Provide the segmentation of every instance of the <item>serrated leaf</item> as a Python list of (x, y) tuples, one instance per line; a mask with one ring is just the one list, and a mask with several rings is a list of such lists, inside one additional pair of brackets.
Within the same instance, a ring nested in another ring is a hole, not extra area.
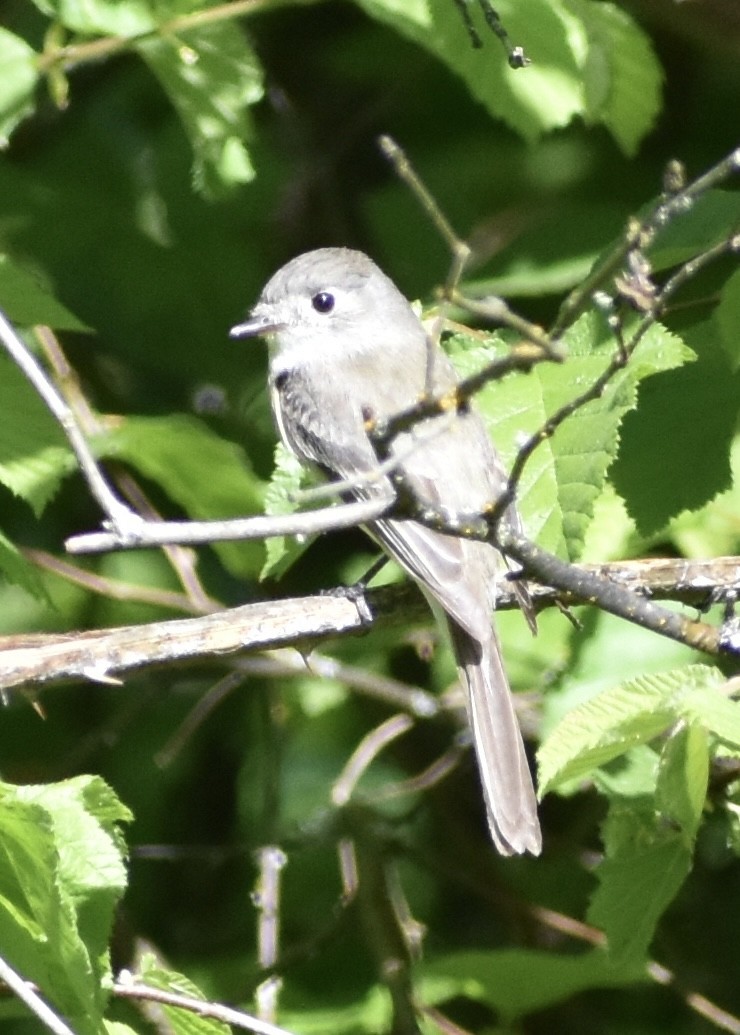
[(707, 669), (704, 685), (698, 687), (686, 697), (682, 709), (682, 715), (690, 722), (700, 725), (727, 747), (734, 751), (740, 751), (740, 703), (725, 696), (717, 689), (723, 682), (722, 674), (718, 670)]
[[(694, 354), (677, 338), (656, 323), (641, 342), (626, 368), (614, 377), (600, 397), (586, 404), (565, 420), (553, 438), (541, 443), (528, 465), (520, 485), (518, 502), (527, 531), (542, 547), (574, 560), (579, 556), (595, 502), (604, 487), (607, 471), (618, 449), (620, 422), (637, 401), (636, 388), (642, 379), (686, 361)], [(570, 353), (563, 364), (540, 364), (527, 375), (515, 375), (486, 388), (475, 397), (506, 466), (510, 466), (523, 437), (535, 433), (551, 415), (593, 385), (610, 360), (612, 347), (598, 314), (585, 314), (568, 331), (563, 342)], [(474, 371), (499, 354), (501, 339), (492, 339), (490, 348), (468, 347), (468, 340), (458, 339), (452, 343), (452, 357), (461, 375)]]
[(600, 884), (592, 899), (586, 918), (606, 934), (610, 956), (619, 966), (643, 965), (659, 919), (682, 885), (691, 867), (692, 849), (690, 840), (682, 832), (672, 829), (657, 816), (648, 804), (642, 809), (617, 803), (612, 806), (602, 829), (606, 855), (596, 872)]
[(625, 10), (607, 2), (594, 3), (589, 0), (568, 0), (568, 7), (582, 21), (586, 32), (588, 47), (584, 65), (585, 96), (589, 121), (604, 123), (627, 155), (633, 156), (643, 138), (652, 128), (661, 109), (661, 95), (662, 71), (650, 41)]
[(25, 327), (37, 324), (45, 324), (57, 330), (86, 331), (90, 329), (55, 298), (51, 287), (38, 271), (33, 272), (20, 266), (4, 254), (0, 253), (0, 306), (14, 323)]
[(495, 6), (515, 45), (521, 45), (532, 62), (527, 68), (514, 70), (508, 67), (506, 56), (499, 42), (481, 20), (479, 32), (484, 45), (478, 49), (472, 47), (466, 27), (455, 4), (447, 0), (429, 0), (429, 20), (424, 24), (377, 0), (356, 0), (369, 14), (392, 25), (396, 30), (426, 48), (464, 80), (471, 93), (494, 116), (501, 119), (527, 140), (534, 141), (545, 131), (566, 125), (585, 108), (577, 51), (582, 44), (580, 23), (567, 12), (561, 3), (548, 0), (503, 0)]
[(174, 36), (148, 39), (138, 44), (137, 49), (162, 84), (179, 114), (194, 153), (194, 178), (197, 189), (210, 198), (223, 194), (225, 190), (253, 180), (255, 173), (245, 142), (252, 135), (248, 109), (263, 97), (262, 71), (256, 56), (236, 23), (225, 21), (202, 26)]
[[(106, 947), (109, 940), (114, 905), (123, 887), (120, 879), (110, 882), (110, 868), (104, 865), (98, 873), (98, 851), (106, 857), (111, 844), (110, 834), (99, 825), (83, 800), (87, 789), (100, 778), (85, 778), (60, 784), (18, 788), (8, 784), (0, 784), (0, 916), (4, 957), (29, 980), (36, 982), (45, 998), (83, 1035), (98, 1035), (106, 998), (102, 981), (108, 974)], [(122, 871), (120, 850), (114, 847), (118, 872)]]
[[(161, 967), (152, 954), (145, 954), (141, 962), (137, 978), (148, 986), (196, 999), (206, 1001), (206, 997), (196, 984), (181, 973)], [(192, 1011), (162, 1004), (161, 1009), (175, 1035), (230, 1035), (231, 1028), (226, 1024), (210, 1018), (199, 1016)]]
[[(626, 151), (631, 154), (656, 117), (661, 70), (645, 36), (626, 13), (608, 4), (570, 4), (565, 0), (500, 0), (495, 9), (514, 45), (521, 46), (532, 63), (523, 69), (509, 69), (504, 49), (471, 4), (471, 16), (481, 18), (476, 28), (483, 46), (475, 49), (457, 5), (449, 0), (428, 0), (428, 16), (419, 10), (407, 16), (402, 5), (384, 0), (356, 0), (369, 14), (392, 25), (396, 29), (433, 53), (464, 80), (472, 95), (494, 116), (501, 119), (527, 140), (536, 140), (542, 133), (568, 124), (578, 115), (603, 122)], [(606, 6), (607, 12), (593, 11)]]
[[(611, 472), (612, 481), (642, 537), (653, 536), (684, 511), (702, 507), (731, 483), (730, 452), (738, 418), (740, 398), (740, 376), (731, 372), (722, 351), (716, 346), (716, 325), (711, 321), (691, 327), (689, 342), (695, 342), (701, 351), (697, 362), (664, 373), (647, 384), (641, 394), (641, 404), (624, 422), (619, 456)], [(711, 338), (708, 352), (700, 339)]]
[[(102, 455), (123, 459), (155, 482), (195, 520), (212, 520), (247, 516), (262, 510), (263, 485), (251, 470), (245, 452), (240, 446), (221, 438), (195, 417), (180, 415), (163, 417), (131, 417), (124, 419), (95, 441)], [(213, 544), (225, 566), (236, 575), (254, 575), (262, 561), (262, 545), (257, 541)]]
[(705, 802), (709, 775), (709, 740), (705, 728), (698, 724), (681, 724), (667, 740), (661, 753), (656, 788), (656, 807), (663, 818), (683, 831), (693, 842), (700, 823)]
[(65, 443), (62, 432), (25, 376), (10, 359), (0, 354), (0, 482), (18, 496), (25, 499), (38, 517), (55, 493), (64, 477), (76, 469), (76, 459)]
[(589, 989), (619, 987), (645, 980), (644, 966), (631, 964), (615, 965), (603, 951), (594, 950), (575, 955), (520, 949), (493, 951), (465, 951), (447, 955), (423, 966), (421, 970), (425, 1001), (436, 1001), (428, 988), (431, 983), (437, 984), (437, 1001), (449, 1000), (457, 994), (487, 1002), (508, 1021), (551, 1006)]
[[(59, 878), (69, 899), (77, 911), (78, 929), (100, 982), (107, 976), (107, 952), (116, 906), (127, 884), (127, 873), (124, 861), (125, 848), (119, 827), (134, 818), (100, 777), (82, 776), (55, 784), (18, 787), (19, 800), (42, 806), (51, 819), (59, 854)], [(100, 971), (98, 965), (104, 962), (106, 970)]]
[[(293, 514), (297, 509), (294, 499), (309, 475), (299, 460), (279, 441), (276, 446), (274, 468), (270, 483), (265, 494), (265, 513), (270, 515)], [(266, 559), (259, 578), (278, 578), (292, 566), (313, 541), (313, 537), (271, 537), (265, 541)]]
[(592, 770), (607, 763), (637, 745), (646, 743), (663, 732), (689, 709), (692, 691), (717, 678), (714, 670), (705, 666), (691, 665), (675, 670), (642, 676), (600, 693), (568, 713), (541, 746), (538, 755), (540, 795), (562, 783), (584, 776)]
[(39, 79), (38, 64), (38, 55), (24, 40), (5, 29), (0, 28), (0, 151), (8, 146), (9, 137), (14, 128), (29, 114), (34, 111), (34, 95)]

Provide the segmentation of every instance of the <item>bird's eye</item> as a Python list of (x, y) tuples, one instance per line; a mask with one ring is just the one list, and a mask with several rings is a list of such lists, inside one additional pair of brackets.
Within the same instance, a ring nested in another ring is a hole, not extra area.
[(335, 303), (335, 298), (331, 293), (322, 291), (314, 295), (311, 299), (311, 304), (315, 311), (321, 314), (327, 314), (333, 310)]

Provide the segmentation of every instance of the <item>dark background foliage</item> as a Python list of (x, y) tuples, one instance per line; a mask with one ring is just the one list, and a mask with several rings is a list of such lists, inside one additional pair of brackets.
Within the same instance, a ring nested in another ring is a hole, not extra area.
[[(113, 452), (133, 466), (155, 504), (168, 516), (225, 516), (258, 510), (273, 466), (274, 436), (264, 390), (265, 354), (260, 344), (231, 344), (226, 336), (278, 265), (306, 248), (340, 243), (369, 251), (410, 298), (429, 298), (448, 273), (449, 254), (429, 220), (378, 150), (378, 134), (389, 133), (401, 143), (458, 233), (485, 243), (486, 259), (470, 274), (543, 325), (552, 320), (564, 295), (642, 206), (659, 193), (666, 162), (677, 157), (694, 177), (738, 144), (740, 22), (733, 2), (641, 1), (622, 5), (651, 41), (664, 75), (662, 103), (632, 149), (621, 148), (608, 126), (578, 118), (523, 135), (492, 116), (443, 60), (354, 3), (262, 4), (238, 23), (264, 70), (264, 98), (250, 109), (246, 136), (255, 179), (241, 184), (193, 172), (193, 150), (172, 103), (141, 54), (128, 50), (73, 68), (64, 111), (39, 87), (33, 116), (20, 122), (0, 160), (0, 245), (18, 268), (29, 271), (89, 330), (64, 330), (61, 343), (98, 411), (163, 421), (129, 426)], [(0, 769), (10, 783), (42, 783), (99, 772), (131, 809), (129, 882), (113, 944), (114, 966), (129, 965), (136, 939), (145, 938), (214, 998), (248, 1003), (258, 980), (253, 892), (258, 846), (276, 841), (286, 850), (281, 943), (286, 954), (281, 1022), (301, 1030), (371, 1030), (379, 1008), (366, 997), (378, 980), (376, 948), (363, 900), (343, 911), (335, 845), (340, 832), (352, 833), (377, 866), (393, 860), (415, 916), (426, 926), (427, 993), (460, 1025), (474, 1032), (503, 1023), (495, 996), (462, 980), (479, 966), (524, 1003), (532, 985), (553, 988), (563, 979), (525, 959), (511, 978), (494, 950), (518, 946), (570, 958), (584, 948), (541, 922), (534, 904), (584, 920), (595, 885), (606, 800), (590, 788), (543, 802), (544, 858), (500, 861), (488, 848), (472, 761), (427, 795), (369, 813), (332, 813), (327, 791), (359, 739), (388, 715), (387, 707), (315, 676), (245, 679), (163, 766), (162, 752), (186, 715), (222, 672), (207, 664), (184, 671), (152, 671), (118, 687), (65, 685), (42, 694), (44, 721), (20, 694), (0, 714)], [(699, 319), (676, 312), (671, 323), (703, 360), (651, 378), (624, 424), (612, 480), (639, 524), (604, 513), (588, 549), (610, 555), (732, 553), (740, 540), (736, 494), (714, 510), (670, 522), (684, 507), (698, 510), (730, 486), (730, 454), (740, 390), (736, 369)], [(677, 974), (674, 989), (618, 968), (527, 1015), (517, 1031), (697, 1032), (709, 1029), (684, 1000), (693, 989), (740, 1013), (734, 958), (740, 891), (729, 823), (710, 809), (699, 837), (692, 871), (660, 923), (649, 953)], [(698, 660), (688, 651), (589, 612), (577, 634), (557, 615), (545, 615), (540, 639), (532, 645), (514, 616), (502, 616), (514, 685), (538, 701), (553, 693), (547, 724), (594, 689), (615, 686), (622, 678)], [(264, 556), (255, 547), (199, 551), (199, 575), (208, 592), (226, 605), (317, 590), (356, 578), (372, 559), (372, 547), (357, 531), (319, 540), (279, 582), (258, 580)], [(9, 582), (0, 587), (0, 622), (5, 633), (96, 628), (165, 618), (176, 610), (89, 592), (47, 572), (44, 596)], [(41, 515), (12, 489), (0, 484), (3, 532), (16, 544), (62, 554), (63, 537), (100, 523), (81, 477), (70, 475)], [(454, 679), (449, 657), (429, 649), (432, 633), (394, 628), (338, 645), (335, 653), (348, 664), (441, 690)], [(377, 760), (368, 787), (419, 771), (449, 744), (450, 730), (425, 723)], [(158, 554), (139, 552), (84, 561), (88, 571), (136, 585), (177, 589), (174, 573)], [(57, 5), (5, 0), (1, 24), (39, 51)], [(199, 433), (179, 455), (173, 414), (191, 415), (244, 453), (207, 453)], [(705, 306), (732, 271), (729, 263), (688, 289)], [(485, 60), (498, 67), (506, 60), (494, 36), (485, 38)], [(643, 865), (638, 857), (622, 894), (638, 889)], [(473, 953), (467, 970), (455, 953)]]

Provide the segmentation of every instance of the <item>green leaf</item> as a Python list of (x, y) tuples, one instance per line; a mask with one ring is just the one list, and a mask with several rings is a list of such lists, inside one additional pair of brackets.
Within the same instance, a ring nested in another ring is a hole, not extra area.
[(655, 535), (673, 518), (682, 512), (702, 506), (731, 484), (730, 451), (740, 410), (740, 373), (731, 373), (724, 351), (717, 346), (717, 328), (712, 320), (691, 328), (685, 336), (699, 354), (699, 360), (680, 369), (671, 370), (652, 380), (641, 389), (640, 406), (624, 421), (620, 454), (611, 472), (613, 484), (623, 499), (639, 533), (646, 537)]
[(545, 131), (566, 125), (584, 109), (582, 76), (577, 55), (583, 45), (581, 24), (556, 0), (503, 0), (495, 6), (515, 45), (522, 45), (533, 63), (525, 69), (509, 69), (503, 47), (482, 22), (479, 33), (485, 44), (479, 49), (474, 48), (456, 5), (448, 0), (428, 0), (429, 18), (406, 16), (400, 4), (390, 5), (379, 0), (356, 0), (370, 15), (390, 24), (399, 32), (426, 48), (464, 80), (471, 93), (494, 116), (501, 119), (527, 140), (534, 141)]
[[(206, 997), (196, 984), (180, 973), (161, 967), (154, 956), (148, 953), (142, 959), (136, 978), (150, 987), (196, 999), (206, 1001)], [(231, 1030), (228, 1025), (211, 1018), (199, 1016), (191, 1010), (161, 1004), (161, 1009), (175, 1035), (230, 1035)]]
[(428, 10), (416, 5), (411, 13), (401, 4), (384, 0), (356, 0), (371, 15), (392, 25), (396, 30), (428, 49), (464, 80), (472, 95), (494, 116), (501, 119), (530, 142), (545, 132), (566, 125), (577, 116), (604, 123), (627, 154), (634, 154), (638, 144), (652, 126), (659, 111), (661, 70), (649, 41), (626, 12), (608, 3), (587, 3), (583, 0), (502, 0), (495, 7), (514, 45), (522, 46), (532, 64), (522, 69), (509, 68), (504, 50), (481, 18), (477, 29), (483, 45), (474, 49), (456, 4), (447, 0), (428, 0)]
[[(209, 520), (248, 516), (262, 511), (263, 486), (250, 468), (245, 452), (240, 446), (219, 437), (197, 418), (181, 415), (163, 417), (128, 417), (96, 440), (96, 446), (102, 455), (123, 459), (156, 483), (194, 519)], [(213, 544), (213, 548), (230, 571), (239, 576), (252, 575), (258, 570), (263, 556), (261, 543), (256, 541)]]
[(5, 29), (0, 28), (0, 151), (8, 146), (10, 133), (23, 119), (34, 110), (34, 96), (39, 77), (37, 61), (39, 56), (24, 40)]
[[(59, 784), (18, 788), (8, 784), (0, 784), (0, 923), (3, 933), (3, 956), (29, 980), (34, 981), (53, 1006), (68, 1019), (76, 1031), (98, 1035), (106, 998), (104, 986), (110, 975), (106, 949), (110, 938), (114, 905), (120, 897), (125, 881), (119, 837), (111, 831), (111, 823), (130, 818), (123, 806), (113, 807), (114, 797), (99, 778), (85, 777)], [(95, 803), (106, 797), (108, 818), (102, 824)]]
[[(602, 491), (609, 466), (617, 453), (620, 425), (626, 413), (637, 404), (637, 385), (642, 379), (686, 361), (693, 356), (687, 346), (656, 323), (644, 337), (626, 368), (613, 377), (600, 397), (586, 404), (565, 420), (552, 439), (541, 443), (527, 467), (519, 489), (518, 502), (528, 534), (545, 548), (575, 560), (582, 550), (585, 533), (593, 514), (594, 503)], [(610, 361), (613, 348), (599, 314), (589, 313), (580, 318), (568, 331), (564, 339), (569, 355), (563, 364), (539, 364), (527, 376), (517, 375), (487, 386), (476, 399), (506, 466), (510, 466), (524, 436), (534, 434), (546, 419), (593, 384)], [(492, 339), (489, 348), (469, 347), (470, 339), (455, 339), (451, 344), (453, 360), (462, 376), (478, 369), (502, 351), (499, 339)]]
[[(653, 271), (659, 271), (678, 265), (726, 240), (740, 221), (740, 194), (736, 191), (714, 189), (698, 197), (657, 233), (654, 241), (647, 249)], [(653, 208), (653, 202), (646, 208)]]
[(585, 95), (589, 121), (604, 123), (627, 155), (634, 156), (641, 141), (652, 128), (661, 109), (661, 93), (662, 71), (650, 41), (625, 10), (607, 2), (594, 3), (589, 0), (568, 0), (567, 6), (583, 22), (588, 46), (584, 67)]
[[(300, 462), (282, 443), (278, 441), (275, 451), (275, 463), (270, 483), (265, 494), (265, 513), (269, 515), (293, 514), (298, 509), (294, 498), (309, 477), (307, 470)], [(271, 537), (265, 541), (266, 559), (260, 575), (261, 580), (270, 577), (276, 579), (292, 566), (313, 541), (313, 537)]]
[(13, 543), (0, 532), (0, 570), (8, 581), (14, 583), (39, 600), (48, 602), (49, 598), (44, 584), (35, 566), (26, 560)]
[(619, 987), (646, 980), (644, 965), (627, 961), (623, 964), (614, 963), (603, 951), (593, 950), (577, 955), (566, 955), (553, 952), (512, 949), (497, 951), (465, 951), (447, 955), (421, 967), (424, 1001), (442, 1002), (458, 995), (462, 995), (489, 1003), (507, 1022), (556, 1004), (588, 989)]
[(725, 696), (717, 690), (723, 683), (723, 676), (718, 670), (705, 668), (706, 676), (701, 685), (688, 695), (683, 703), (682, 714), (688, 721), (700, 726), (715, 737), (725, 746), (734, 752), (740, 751), (740, 703)]
[(159, 80), (179, 114), (195, 156), (194, 178), (197, 189), (210, 198), (223, 194), (225, 190), (253, 180), (255, 173), (245, 142), (253, 133), (247, 110), (263, 97), (262, 71), (257, 59), (237, 24), (225, 21), (202, 26), (174, 36), (148, 39), (138, 44), (137, 49)]
[(682, 885), (691, 867), (693, 846), (683, 832), (672, 829), (660, 819), (649, 805), (639, 809), (632, 800), (628, 805), (618, 802), (613, 804), (602, 829), (606, 855), (596, 872), (599, 882), (588, 911), (588, 921), (606, 933), (610, 956), (618, 966), (643, 965), (659, 919)]
[(705, 802), (709, 775), (709, 741), (706, 729), (701, 724), (679, 725), (667, 740), (661, 754), (656, 787), (656, 806), (661, 815), (678, 828), (693, 842), (700, 823)]
[(10, 320), (21, 326), (30, 326), (36, 324), (44, 324), (58, 330), (86, 331), (90, 329), (55, 298), (51, 287), (38, 271), (31, 271), (20, 266), (4, 254), (0, 253), (0, 308), (4, 309)]
[[(107, 34), (126, 37), (131, 37), (154, 30), (157, 26), (155, 12), (158, 7), (147, 0), (33, 0), (36, 6), (44, 13), (70, 30), (86, 35)], [(182, 9), (187, 9), (187, 5), (179, 5)], [(173, 10), (178, 9), (172, 4)]]
[(125, 847), (119, 824), (133, 820), (132, 815), (100, 777), (82, 776), (61, 783), (17, 788), (19, 800), (42, 806), (50, 816), (59, 852), (59, 878), (70, 901), (76, 909), (79, 935), (84, 942), (100, 982), (106, 977), (109, 967), (107, 955), (115, 908), (126, 887)]
[(0, 482), (18, 496), (26, 500), (38, 516), (56, 492), (63, 478), (76, 469), (76, 459), (65, 443), (61, 430), (25, 376), (10, 359), (0, 354)]
[[(640, 676), (604, 691), (568, 712), (539, 748), (538, 759), (541, 795), (564, 782), (581, 777), (637, 745), (646, 743), (661, 733), (678, 719), (701, 723), (712, 733), (717, 726), (730, 736), (740, 733), (740, 712), (736, 706), (717, 693), (715, 688), (723, 677), (716, 669), (703, 665), (688, 665), (673, 670)], [(724, 705), (733, 706), (725, 710)]]
[(721, 342), (728, 356), (733, 372), (740, 364), (740, 270), (736, 270), (728, 279), (722, 289), (720, 300), (714, 315), (719, 331)]
[(582, 777), (637, 745), (646, 743), (664, 731), (676, 718), (674, 695), (686, 682), (686, 670), (641, 677), (605, 691), (569, 712), (540, 747), (538, 758), (540, 796), (567, 781)]

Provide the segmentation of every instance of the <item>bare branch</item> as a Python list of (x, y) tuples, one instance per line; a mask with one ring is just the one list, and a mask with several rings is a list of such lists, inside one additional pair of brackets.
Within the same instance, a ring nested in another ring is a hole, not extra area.
[[(241, 652), (259, 652), (283, 646), (311, 646), (328, 639), (361, 633), (376, 623), (428, 621), (429, 612), (421, 596), (411, 584), (368, 590), (363, 594), (326, 595), (251, 604), (207, 616), (59, 636), (51, 635), (11, 636), (0, 638), (0, 691), (29, 686), (42, 687), (78, 679), (109, 683), (151, 666), (230, 658)], [(740, 587), (740, 559), (732, 557), (699, 562), (664, 559), (587, 566), (569, 565), (513, 535), (505, 549), (545, 581), (549, 575), (556, 589), (531, 584), (530, 590), (535, 607), (541, 609), (558, 601), (595, 604), (641, 625), (645, 611), (650, 616), (647, 627), (713, 654), (723, 653), (719, 630), (658, 607), (638, 594), (702, 606)], [(373, 695), (387, 695), (390, 703), (418, 717), (434, 716), (438, 711), (425, 697), (403, 692), (403, 685), (390, 680), (375, 686), (379, 677), (366, 677), (364, 683), (351, 667), (347, 670), (347, 683)], [(519, 607), (516, 594), (503, 579), (498, 588), (497, 610)], [(343, 669), (326, 671), (319, 657), (311, 662), (320, 673), (343, 679)]]
[(613, 249), (593, 270), (589, 275), (566, 299), (551, 330), (552, 335), (558, 337), (590, 304), (594, 292), (603, 287), (621, 268), (628, 254), (635, 249), (644, 250), (654, 239), (658, 231), (674, 219), (689, 210), (696, 199), (740, 170), (740, 147), (699, 177), (680, 190), (672, 190), (657, 202), (642, 221), (633, 218), (629, 221), (622, 238)]
[(48, 1005), (41, 997), (36, 989), (10, 966), (4, 958), (0, 956), (0, 978), (29, 1009), (53, 1035), (76, 1035), (73, 1031)]
[(125, 503), (116, 496), (101, 473), (72, 410), (24, 344), (2, 311), (0, 311), (0, 339), (11, 356), (29, 380), (61, 427), (75, 454), (93, 495), (122, 539), (137, 533), (141, 520)]
[(128, 972), (122, 972), (113, 987), (113, 992), (116, 997), (134, 1000), (150, 1001), (167, 1006), (180, 1008), (199, 1016), (212, 1018), (226, 1024), (252, 1032), (256, 1035), (294, 1035), (287, 1030), (243, 1012), (224, 1005), (152, 987), (147, 985)]
[[(259, 869), (258, 881), (253, 898), (258, 911), (258, 961), (261, 969), (270, 972), (278, 964), (279, 946), (281, 872), (287, 862), (287, 857), (278, 845), (266, 845), (256, 853)], [(255, 992), (258, 1015), (262, 1021), (274, 1023), (277, 1012), (277, 1001), (282, 982), (276, 973), (269, 973), (267, 977), (259, 984)]]
[(65, 543), (66, 550), (74, 554), (105, 552), (114, 549), (146, 548), (173, 544), (190, 545), (211, 543), (219, 541), (261, 539), (278, 536), (310, 536), (323, 532), (352, 527), (377, 519), (389, 509), (393, 501), (380, 500), (358, 501), (310, 512), (288, 515), (259, 516), (221, 521), (185, 522), (141, 522), (133, 533), (120, 534), (115, 531), (93, 532), (70, 537)]

